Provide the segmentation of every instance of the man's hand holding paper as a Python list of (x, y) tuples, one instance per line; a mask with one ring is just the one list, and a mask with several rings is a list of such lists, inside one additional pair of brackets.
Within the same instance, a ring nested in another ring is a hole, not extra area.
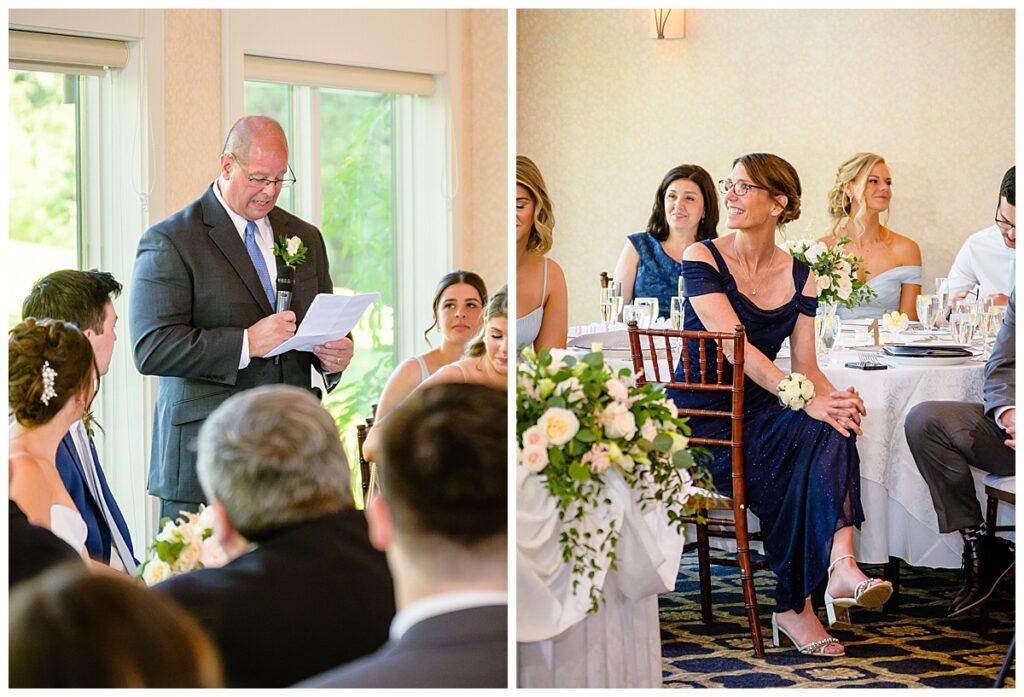
[(288, 339), (266, 354), (268, 358), (292, 350), (312, 352), (318, 356), (325, 371), (335, 373), (343, 371), (352, 359), (353, 347), (351, 339), (345, 338), (370, 304), (379, 298), (379, 292), (349, 296), (322, 293), (315, 297), (294, 336)]

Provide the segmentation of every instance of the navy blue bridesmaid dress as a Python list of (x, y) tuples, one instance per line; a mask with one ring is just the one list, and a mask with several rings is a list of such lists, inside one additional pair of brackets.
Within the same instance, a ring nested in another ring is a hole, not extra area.
[[(859, 460), (854, 433), (848, 439), (826, 423), (780, 405), (777, 396), (746, 378), (744, 402), (744, 453), (746, 492), (749, 508), (759, 519), (763, 535), (766, 558), (777, 578), (776, 613), (802, 608), (805, 598), (826, 579), (833, 534), (848, 525), (860, 526), (864, 519), (859, 493)], [(770, 310), (761, 309), (740, 292), (719, 251), (710, 240), (705, 242), (717, 262), (717, 269), (706, 262), (683, 261), (682, 269), (687, 298), (713, 293), (725, 293), (746, 331), (747, 342), (774, 361), (785, 338), (791, 335), (799, 314), (814, 316), (818, 300), (801, 294), (810, 269), (798, 260), (793, 261), (794, 296), (786, 305)], [(730, 393), (706, 393), (669, 390), (669, 394), (679, 407), (730, 410)], [(731, 494), (731, 459), (727, 448), (714, 448), (710, 470), (719, 493)], [(727, 420), (690, 417), (693, 435), (729, 439), (729, 425)], [(685, 330), (705, 330), (692, 306), (686, 310)], [(717, 375), (716, 357), (710, 340), (707, 348), (710, 381)], [(732, 382), (732, 366), (726, 362), (723, 382)], [(691, 380), (699, 380), (697, 361), (691, 361)], [(690, 340), (690, 356), (698, 355), (698, 340)], [(682, 380), (681, 362), (675, 375)]]

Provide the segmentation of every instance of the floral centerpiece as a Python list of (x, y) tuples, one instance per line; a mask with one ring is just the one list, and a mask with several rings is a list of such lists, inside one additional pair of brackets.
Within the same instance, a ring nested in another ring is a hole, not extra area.
[[(633, 492), (642, 510), (660, 503), (665, 507), (670, 524), (683, 531), (681, 516), (695, 512), (701, 499), (696, 490), (713, 491), (710, 475), (693, 457), (701, 450), (689, 447), (687, 420), (678, 416), (676, 405), (655, 385), (636, 386), (628, 368), (616, 373), (606, 364), (598, 344), (578, 361), (566, 352), (542, 350), (538, 356), (530, 347), (523, 351), (517, 374), (517, 430), (519, 465), (542, 478), (558, 509), (563, 562), (571, 566), (574, 594), (583, 578), (594, 579), (604, 562), (614, 571), (619, 531), (613, 525), (595, 530), (597, 536), (581, 531), (583, 517), (610, 502), (603, 493), (605, 472), (617, 470)], [(589, 594), (590, 612), (598, 611), (602, 589), (592, 584)]]
[(854, 308), (867, 302), (877, 294), (858, 276), (863, 260), (842, 250), (850, 240), (848, 236), (844, 236), (831, 248), (823, 243), (805, 239), (782, 242), (782, 249), (809, 266), (814, 277), (819, 302)]
[(201, 506), (199, 513), (183, 512), (175, 521), (166, 516), (160, 520), (160, 531), (148, 549), (148, 559), (136, 570), (136, 576), (142, 578), (149, 585), (153, 585), (173, 576), (201, 568), (222, 566), (227, 560), (227, 555), (213, 536), (213, 508)]

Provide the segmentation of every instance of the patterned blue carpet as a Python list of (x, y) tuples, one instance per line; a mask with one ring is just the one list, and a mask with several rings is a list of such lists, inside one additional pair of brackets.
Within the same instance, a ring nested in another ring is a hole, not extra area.
[[(770, 595), (775, 579), (769, 571), (756, 571), (755, 577), (767, 655), (762, 660), (754, 657), (744, 611), (738, 569), (712, 565), (712, 593), (716, 622), (707, 626), (701, 622), (696, 553), (684, 555), (675, 591), (659, 596), (663, 654), (663, 684), (667, 687), (761, 688), (766, 687), (917, 687), (984, 688), (993, 686), (1014, 631), (1014, 599), (1012, 583), (1004, 583), (991, 598), (989, 633), (984, 637), (978, 636), (979, 614), (976, 610), (958, 619), (946, 619), (945, 606), (959, 584), (959, 571), (920, 569), (901, 564), (901, 601), (899, 612), (854, 608), (850, 614), (856, 627), (833, 632), (846, 646), (847, 657), (836, 659), (800, 655), (788, 642), (780, 649), (771, 646)], [(869, 575), (882, 576), (882, 567), (864, 567)], [(1006, 687), (1014, 686), (1014, 669), (1011, 665)], [(823, 607), (818, 617), (825, 618)]]

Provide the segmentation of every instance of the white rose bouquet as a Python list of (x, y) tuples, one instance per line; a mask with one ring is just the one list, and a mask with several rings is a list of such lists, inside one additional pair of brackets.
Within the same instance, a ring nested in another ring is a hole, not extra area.
[(815, 391), (813, 382), (801, 373), (789, 373), (777, 386), (776, 390), (782, 405), (787, 407), (794, 411), (799, 411), (814, 397)]
[(782, 242), (782, 249), (809, 266), (811, 270), (816, 284), (818, 300), (853, 308), (867, 302), (877, 294), (863, 281), (857, 277), (864, 260), (843, 251), (843, 247), (851, 240), (845, 235), (831, 249), (823, 243), (805, 239)]
[(227, 555), (213, 536), (213, 508), (201, 506), (199, 513), (184, 512), (175, 521), (165, 516), (160, 522), (160, 531), (148, 549), (150, 557), (136, 570), (136, 576), (142, 578), (149, 585), (154, 585), (172, 576), (205, 567), (218, 567), (227, 562)]
[[(627, 368), (614, 373), (598, 349), (578, 360), (564, 351), (542, 350), (538, 356), (529, 347), (523, 351), (517, 374), (517, 430), (520, 465), (544, 479), (546, 488), (555, 499), (559, 513), (563, 561), (572, 567), (574, 593), (582, 577), (594, 578), (602, 559), (610, 560), (610, 569), (615, 569), (615, 550), (620, 530), (598, 529), (598, 539), (581, 532), (577, 523), (587, 513), (607, 504), (603, 491), (602, 474), (614, 467), (634, 492), (642, 509), (659, 502), (665, 505), (670, 523), (682, 530), (681, 516), (697, 511), (698, 498), (692, 491), (694, 487), (713, 492), (711, 477), (704, 466), (696, 464), (694, 456), (705, 451), (688, 446), (689, 427), (662, 390), (652, 385), (636, 386)], [(590, 588), (591, 613), (598, 610), (603, 590), (595, 585)]]

